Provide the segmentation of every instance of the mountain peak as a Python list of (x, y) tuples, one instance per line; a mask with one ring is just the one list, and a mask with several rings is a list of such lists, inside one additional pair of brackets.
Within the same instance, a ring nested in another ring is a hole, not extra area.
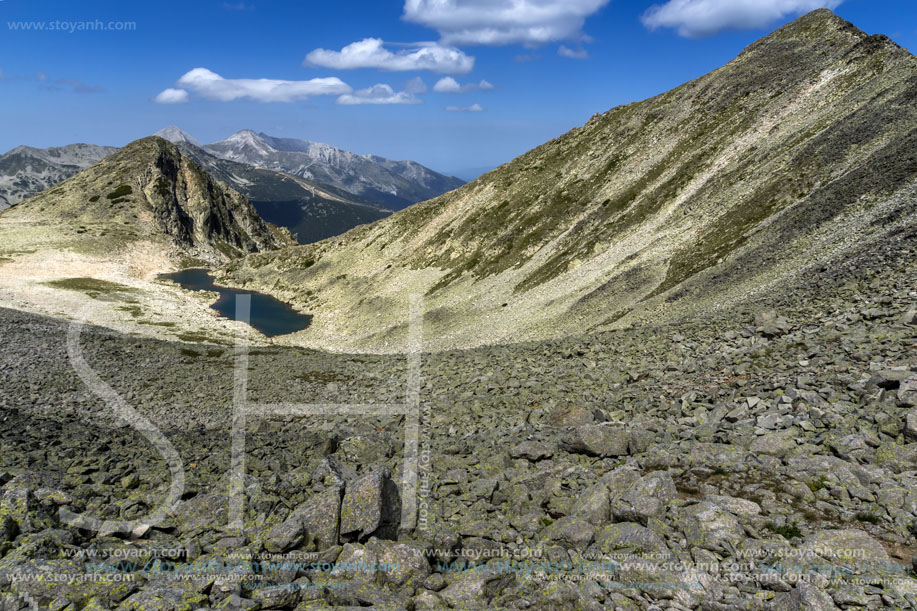
[(153, 134), (175, 144), (182, 143), (187, 143), (198, 147), (202, 147), (202, 144), (192, 136), (183, 130), (176, 126), (169, 126)]
[(859, 29), (851, 23), (838, 16), (829, 9), (823, 8), (812, 11), (785, 25), (771, 34), (760, 39), (756, 44), (772, 41), (778, 41), (793, 40), (803, 42), (817, 41), (821, 43), (828, 42), (835, 42), (839, 44), (845, 44), (867, 37), (867, 34)]
[(213, 179), (180, 150), (177, 145), (159, 136), (150, 136), (130, 143), (91, 168), (59, 184), (55, 189), (43, 192), (19, 204), (15, 209), (52, 223), (87, 224), (106, 228), (103, 233), (119, 244), (135, 241), (152, 240), (167, 247), (169, 254), (182, 253), (209, 261), (223, 261), (233, 256), (274, 248), (282, 242), (257, 214), (251, 203), (238, 193)]
[(260, 168), (284, 172), (309, 180), (323, 183), (389, 207), (400, 208), (441, 195), (464, 184), (462, 180), (444, 176), (415, 163), (399, 162), (372, 155), (359, 155), (327, 144), (299, 139), (275, 137), (245, 129), (222, 141), (207, 145), (206, 151), (225, 160), (243, 163)]

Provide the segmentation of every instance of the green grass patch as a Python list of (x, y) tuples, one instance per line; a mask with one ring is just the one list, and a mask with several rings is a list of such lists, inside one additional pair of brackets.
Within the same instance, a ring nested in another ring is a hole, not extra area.
[(798, 526), (794, 523), (787, 524), (780, 526), (775, 525), (772, 521), (766, 525), (768, 529), (775, 534), (783, 536), (785, 539), (789, 540), (797, 538), (802, 538), (802, 533)]
[(92, 203), (98, 202), (100, 200), (100, 196), (99, 195), (95, 195), (95, 196), (90, 197), (89, 201)]
[(67, 279), (57, 280), (45, 283), (48, 287), (85, 293), (93, 298), (121, 293), (128, 293), (137, 292), (134, 288), (121, 284), (93, 278), (71, 278)]
[(202, 268), (208, 266), (208, 263), (202, 259), (200, 259), (184, 255), (180, 260), (178, 265), (180, 269), (184, 270), (185, 269)]
[(132, 187), (129, 185), (121, 185), (113, 191), (106, 196), (107, 199), (112, 200), (117, 200), (129, 195), (133, 193)]
[(858, 512), (856, 515), (856, 519), (861, 522), (876, 525), (880, 523), (880, 517), (872, 513), (866, 512)]
[(819, 479), (811, 481), (806, 484), (813, 493), (816, 493), (820, 490), (824, 489), (827, 483), (827, 479), (825, 476), (821, 476)]
[(139, 318), (143, 314), (143, 310), (140, 306), (136, 305), (125, 305), (117, 308), (118, 310), (123, 311), (128, 313), (135, 318)]
[(230, 259), (236, 259), (240, 257), (242, 253), (237, 249), (222, 241), (216, 241), (214, 246), (219, 252), (225, 256)]

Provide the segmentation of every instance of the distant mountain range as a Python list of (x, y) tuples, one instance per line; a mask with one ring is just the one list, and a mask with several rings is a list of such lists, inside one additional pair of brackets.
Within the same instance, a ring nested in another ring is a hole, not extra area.
[(74, 144), (67, 146), (42, 149), (25, 146), (20, 146), (0, 156), (0, 211), (55, 185), (89, 167), (117, 150), (118, 148), (85, 144)]
[[(358, 155), (320, 143), (271, 137), (246, 130), (213, 145), (205, 145), (179, 127), (170, 126), (154, 134), (175, 144), (216, 179), (224, 182), (250, 199), (262, 217), (272, 223), (289, 229), (300, 243), (312, 243), (343, 233), (354, 227), (384, 218), (396, 210), (439, 195), (464, 184), (460, 179), (444, 176), (411, 161), (394, 161), (371, 155)], [(6, 208), (58, 184), (118, 150), (113, 147), (75, 144), (63, 147), (42, 149), (20, 146), (0, 157), (0, 209)]]
[(279, 226), (288, 228), (300, 243), (312, 243), (343, 233), (354, 227), (375, 221), (390, 215), (393, 211), (373, 201), (353, 194), (343, 189), (274, 170), (260, 168), (216, 156), (187, 133), (175, 127), (169, 127), (155, 134), (171, 142), (212, 176), (246, 196), (265, 220)]
[(395, 161), (372, 155), (359, 155), (325, 144), (302, 140), (278, 138), (247, 130), (242, 130), (225, 140), (202, 147), (218, 157), (262, 168), (276, 170), (343, 189), (354, 194), (396, 209), (401, 209), (418, 202), (427, 200), (462, 186), (465, 182), (458, 178), (445, 176), (412, 161)]

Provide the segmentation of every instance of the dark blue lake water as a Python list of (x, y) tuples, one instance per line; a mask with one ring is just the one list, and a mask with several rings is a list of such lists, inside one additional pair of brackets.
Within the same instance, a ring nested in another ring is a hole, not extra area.
[(170, 280), (189, 290), (215, 292), (219, 294), (219, 298), (211, 307), (219, 313), (221, 317), (234, 320), (236, 312), (236, 295), (251, 295), (251, 316), (250, 325), (268, 337), (274, 337), (294, 333), (305, 329), (311, 324), (312, 316), (299, 313), (289, 305), (268, 295), (215, 285), (212, 277), (207, 269), (187, 269), (178, 272), (160, 275), (161, 279)]

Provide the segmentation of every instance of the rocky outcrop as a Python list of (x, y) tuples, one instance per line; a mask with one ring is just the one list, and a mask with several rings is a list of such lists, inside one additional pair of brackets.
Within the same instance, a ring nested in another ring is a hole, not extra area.
[(47, 191), (21, 203), (4, 214), (4, 219), (41, 219), (51, 223), (68, 225), (70, 230), (82, 228), (76, 241), (86, 244), (97, 243), (96, 249), (125, 249), (130, 242), (153, 240), (189, 256), (212, 262), (227, 261), (245, 254), (269, 250), (290, 243), (289, 235), (267, 225), (243, 196), (211, 178), (174, 145), (158, 137), (150, 137), (131, 143), (89, 169)]

